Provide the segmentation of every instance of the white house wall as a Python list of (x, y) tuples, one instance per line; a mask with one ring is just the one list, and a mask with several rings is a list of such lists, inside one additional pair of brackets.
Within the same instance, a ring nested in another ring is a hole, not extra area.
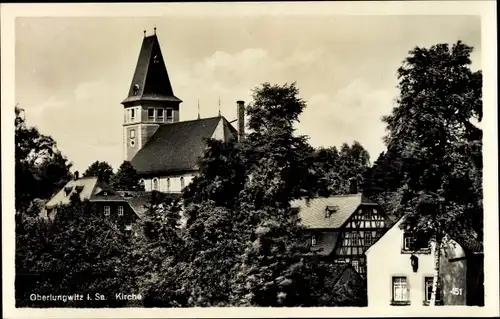
[[(157, 177), (159, 182), (158, 184), (159, 188), (158, 191), (163, 192), (178, 193), (182, 191), (181, 184), (181, 177), (185, 178), (184, 179), (184, 187), (191, 183), (195, 175), (194, 173), (188, 173), (184, 174), (168, 176)], [(150, 177), (148, 178), (144, 178), (144, 183), (145, 191), (152, 191), (152, 181), (154, 177)], [(170, 188), (168, 188), (168, 179), (170, 179)]]
[[(407, 277), (411, 307), (424, 307), (425, 293), (425, 277), (433, 277), (435, 273), (434, 254), (434, 245), (432, 245), (430, 254), (415, 254), (418, 258), (418, 269), (415, 273), (412, 267), (409, 253), (402, 253), (403, 239), (403, 230), (399, 229), (400, 220), (366, 252), (367, 264), (367, 283), (368, 305), (390, 305), (392, 300), (392, 276), (403, 276)], [(466, 305), (466, 264), (464, 260), (452, 262), (447, 261), (450, 259), (465, 256), (462, 248), (458, 245), (447, 244), (446, 252), (447, 256), (441, 255), (441, 271), (443, 283), (442, 290), (442, 299), (445, 305)], [(454, 289), (462, 289), (460, 295), (455, 295), (450, 292)]]

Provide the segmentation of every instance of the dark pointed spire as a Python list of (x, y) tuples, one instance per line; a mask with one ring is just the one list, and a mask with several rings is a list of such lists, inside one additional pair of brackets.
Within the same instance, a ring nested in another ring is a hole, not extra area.
[(139, 101), (176, 102), (179, 103), (182, 101), (174, 95), (173, 91), (167, 70), (161, 51), (159, 42), (156, 34), (144, 37), (138, 59), (135, 71), (129, 91), (128, 96), (122, 103), (127, 103)]

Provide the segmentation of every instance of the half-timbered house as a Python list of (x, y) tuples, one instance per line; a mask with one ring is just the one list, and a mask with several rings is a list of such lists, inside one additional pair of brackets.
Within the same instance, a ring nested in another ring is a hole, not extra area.
[(307, 237), (311, 249), (324, 258), (337, 263), (350, 263), (363, 278), (366, 273), (366, 264), (365, 251), (379, 238), (384, 234), (390, 223), (390, 219), (385, 215), (380, 206), (361, 194), (351, 194), (334, 196), (326, 198), (303, 199), (292, 201), (292, 208), (298, 210), (302, 223), (307, 229)]

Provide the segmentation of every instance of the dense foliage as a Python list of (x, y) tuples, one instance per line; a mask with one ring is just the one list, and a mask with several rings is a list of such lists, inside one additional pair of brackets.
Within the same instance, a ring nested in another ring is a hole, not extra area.
[(115, 190), (126, 191), (126, 190), (133, 191), (139, 191), (144, 190), (144, 186), (140, 182), (140, 178), (135, 169), (129, 161), (124, 161), (120, 166), (118, 170), (110, 179), (110, 184)]
[(96, 161), (90, 165), (85, 171), (83, 174), (83, 177), (88, 177), (93, 176), (98, 177), (104, 181), (108, 183), (110, 183), (111, 179), (113, 176), (113, 169), (111, 165), (104, 161)]
[(57, 148), (56, 142), (49, 136), (41, 134), (36, 127), (29, 127), (24, 119), (24, 111), (16, 106), (15, 108), (15, 206), (17, 211), (26, 210), (34, 199), (48, 199), (66, 183), (71, 177), (70, 169), (72, 164), (65, 158)]

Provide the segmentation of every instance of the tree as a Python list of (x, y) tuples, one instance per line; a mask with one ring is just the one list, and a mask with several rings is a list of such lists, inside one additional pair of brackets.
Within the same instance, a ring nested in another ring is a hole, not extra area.
[(37, 128), (28, 126), (24, 118), (24, 110), (15, 106), (15, 202), (16, 210), (26, 210), (30, 205), (32, 200), (36, 198), (47, 199), (71, 178), (70, 170), (71, 166), (67, 159), (57, 148), (56, 142), (49, 136), (41, 134)]
[[(51, 301), (51, 306), (97, 307), (116, 306), (124, 306), (126, 302), (114, 299), (114, 294), (125, 291), (130, 291), (130, 282), (129, 265), (123, 263), (123, 259), (130, 246), (128, 236), (117, 229), (114, 224), (96, 213), (91, 203), (87, 201), (80, 202), (79, 196), (72, 196), (71, 204), (59, 208), (54, 220), (50, 221), (43, 219), (30, 218), (20, 213), (16, 216), (16, 300), (17, 306), (46, 307), (48, 302), (30, 300), (30, 294), (72, 296), (77, 294), (86, 296), (81, 300), (74, 299), (65, 301), (59, 300)], [(107, 297), (105, 301), (86, 299), (87, 294), (93, 298), (97, 292)]]
[(219, 206), (233, 209), (240, 192), (243, 190), (246, 179), (246, 172), (244, 164), (243, 155), (240, 146), (233, 141), (228, 142), (212, 139), (207, 140), (207, 141), (207, 147), (202, 157), (199, 162), (199, 175), (195, 177), (191, 183), (184, 189), (183, 196), (186, 205), (193, 203), (201, 203), (205, 201), (213, 201), (215, 206)]
[(405, 216), (402, 226), (413, 234), (415, 239), (432, 239), (436, 244), (435, 257), (436, 267), (431, 302), (434, 306), (440, 268), (441, 248), (447, 241), (447, 235), (458, 231), (463, 232), (483, 231), (476, 223), (476, 230), (469, 226), (470, 217), (482, 220), (482, 206), (481, 181), (482, 167), (480, 163), (482, 143), (480, 129), (471, 123), (471, 119), (482, 120), (482, 76), (480, 71), (472, 72), (470, 68), (470, 54), (473, 48), (459, 41), (451, 47), (446, 44), (440, 44), (427, 48), (414, 48), (398, 70), (400, 96), (391, 114), (383, 119), (387, 126), (388, 134), (385, 139), (388, 148), (394, 148), (400, 151), (404, 176), (396, 195), (398, 203), (397, 211)]
[[(359, 142), (355, 141), (351, 147), (346, 142), (341, 147), (339, 152), (336, 147), (322, 148), (315, 150), (314, 159), (315, 170), (318, 177), (317, 194), (320, 196), (326, 196), (343, 194), (347, 194), (360, 191), (363, 184), (363, 175), (369, 167), (369, 154)], [(356, 190), (350, 187), (356, 185)]]
[(144, 189), (143, 185), (141, 185), (139, 177), (135, 169), (129, 161), (124, 161), (120, 166), (116, 174), (112, 176), (110, 180), (110, 184), (115, 190), (130, 191), (143, 191)]
[(234, 280), (232, 300), (233, 305), (272, 306), (287, 306), (300, 304), (300, 295), (309, 293), (302, 287), (307, 287), (302, 276), (304, 268), (303, 257), (308, 251), (303, 238), (303, 230), (299, 224), (299, 217), (297, 212), (291, 209), (289, 201), (298, 197), (312, 195), (312, 187), (311, 169), (313, 149), (306, 141), (305, 136), (294, 136), (294, 124), (298, 119), (306, 103), (298, 97), (298, 90), (295, 83), (281, 86), (264, 83), (261, 87), (254, 89), (253, 102), (247, 107), (248, 125), (252, 131), (246, 138), (243, 146), (247, 170), (250, 178), (241, 194), (238, 211), (243, 212), (241, 223), (241, 233), (243, 245)]
[(108, 183), (109, 183), (111, 179), (113, 176), (113, 168), (106, 162), (104, 162), (96, 161), (90, 165), (83, 174), (84, 178), (85, 177), (93, 176), (102, 178), (102, 180)]

